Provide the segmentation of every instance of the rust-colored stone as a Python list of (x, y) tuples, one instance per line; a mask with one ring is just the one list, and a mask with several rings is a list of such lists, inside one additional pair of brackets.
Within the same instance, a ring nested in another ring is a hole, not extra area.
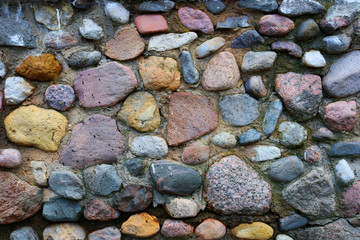
[(168, 25), (166, 20), (162, 15), (158, 14), (147, 14), (145, 15), (141, 15), (135, 18), (135, 24), (140, 34), (144, 35), (149, 34), (166, 31), (168, 29)]
[(119, 217), (120, 216), (120, 212), (111, 207), (110, 205), (106, 203), (101, 199), (94, 199), (89, 203), (85, 209), (84, 213), (84, 217), (88, 220), (92, 220), (107, 221), (115, 219)]

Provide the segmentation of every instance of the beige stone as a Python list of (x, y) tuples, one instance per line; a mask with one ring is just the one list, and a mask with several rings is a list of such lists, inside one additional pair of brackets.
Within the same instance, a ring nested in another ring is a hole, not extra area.
[(195, 202), (188, 199), (180, 198), (175, 198), (169, 203), (165, 204), (165, 209), (166, 211), (171, 217), (176, 218), (180, 218), (195, 217), (198, 213), (198, 208), (196, 203)]
[(248, 224), (244, 223), (239, 225), (231, 230), (233, 235), (237, 237), (238, 238), (244, 239), (259, 240), (266, 240), (270, 239), (273, 235), (274, 231), (272, 227), (264, 223), (260, 222), (254, 222), (250, 224)]
[(83, 227), (82, 228), (79, 224), (71, 223), (62, 223), (58, 224), (54, 224), (49, 226), (44, 229), (43, 234), (43, 239), (46, 240), (84, 240), (86, 236), (86, 233)]
[(12, 112), (5, 118), (4, 122), (7, 136), (9, 140), (20, 145), (31, 146), (47, 151), (57, 151), (61, 140), (65, 135), (68, 121), (66, 117), (54, 110), (45, 109), (32, 105), (20, 107)]
[(160, 225), (156, 217), (148, 214), (149, 213), (144, 212), (142, 213), (136, 214), (131, 216), (128, 220), (123, 223), (121, 227), (121, 232), (124, 234), (128, 234), (133, 235), (139, 237), (150, 237), (156, 234), (160, 229)]
[(199, 224), (195, 230), (195, 233), (199, 240), (214, 240), (221, 239), (225, 236), (226, 232), (226, 227), (223, 223), (218, 220), (210, 218), (204, 220), (200, 225)]

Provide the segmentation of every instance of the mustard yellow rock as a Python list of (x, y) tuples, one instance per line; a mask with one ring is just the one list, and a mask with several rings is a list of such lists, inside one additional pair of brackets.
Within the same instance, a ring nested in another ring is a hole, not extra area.
[(149, 213), (144, 212), (142, 213), (136, 214), (131, 216), (127, 221), (122, 224), (121, 228), (121, 232), (124, 234), (128, 234), (133, 235), (139, 237), (150, 237), (156, 234), (160, 229), (160, 225), (156, 217), (148, 214)]
[(266, 240), (270, 239), (273, 235), (274, 231), (272, 227), (264, 223), (260, 222), (254, 222), (250, 224), (248, 224), (244, 223), (239, 225), (231, 230), (232, 234), (236, 237), (241, 239), (262, 240)]

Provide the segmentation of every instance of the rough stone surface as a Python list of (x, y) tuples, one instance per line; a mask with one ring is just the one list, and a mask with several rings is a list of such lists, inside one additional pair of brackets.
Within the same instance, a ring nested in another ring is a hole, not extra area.
[(253, 76), (248, 79), (245, 85), (246, 92), (253, 97), (257, 99), (261, 98), (266, 96), (267, 92), (267, 90), (263, 82), (263, 80), (261, 76)]
[(237, 142), (235, 135), (232, 134), (228, 132), (221, 132), (213, 137), (212, 142), (215, 145), (222, 148), (227, 148), (227, 149), (235, 147)]
[(166, 219), (162, 226), (161, 230), (161, 234), (166, 237), (171, 238), (178, 238), (187, 236), (193, 233), (194, 231), (194, 227), (180, 220), (178, 220)]
[(87, 18), (85, 19), (83, 19), (82, 24), (79, 28), (79, 31), (82, 36), (83, 37), (90, 40), (100, 40), (104, 35), (103, 28), (101, 27), (96, 23), (92, 20)]
[(120, 192), (115, 194), (113, 198), (114, 205), (115, 205), (117, 209), (123, 212), (136, 212), (141, 211), (145, 209), (151, 204), (152, 200), (152, 190), (150, 187), (133, 184), (132, 184), (125, 186)]
[(116, 210), (108, 204), (101, 199), (94, 199), (87, 205), (84, 211), (84, 217), (88, 220), (104, 221), (108, 221), (116, 219), (120, 217), (120, 212)]
[(53, 198), (48, 202), (44, 203), (43, 207), (42, 214), (44, 218), (50, 221), (57, 222), (74, 222), (79, 220), (82, 214), (82, 208), (80, 204), (80, 202), (63, 198)]
[(187, 195), (191, 194), (201, 186), (202, 180), (200, 174), (196, 171), (188, 167), (181, 165), (179, 165), (174, 162), (166, 160), (160, 160), (152, 163), (150, 169), (150, 173), (154, 184), (156, 189), (161, 193), (177, 195)]
[(45, 100), (48, 105), (52, 108), (59, 111), (65, 111), (69, 109), (71, 107), (75, 100), (75, 92), (73, 88), (69, 85), (60, 84), (56, 84), (48, 87), (45, 92)]
[(241, 69), (244, 72), (252, 72), (263, 71), (272, 69), (272, 68), (277, 57), (276, 53), (272, 51), (268, 51), (258, 52), (248, 51), (244, 56), (242, 64)]
[(4, 78), (6, 74), (6, 66), (3, 61), (0, 60), (0, 78)]
[(166, 142), (163, 138), (156, 136), (141, 136), (134, 138), (134, 139), (131, 144), (131, 150), (136, 156), (143, 157), (157, 158), (161, 158), (166, 156), (168, 152), (168, 147)]
[(295, 122), (293, 122), (285, 121), (280, 124), (278, 129), (280, 142), (283, 146), (285, 146), (289, 148), (295, 148), (302, 145), (307, 139), (307, 132), (305, 128), (299, 124)]
[(56, 50), (60, 50), (66, 48), (73, 47), (79, 44), (81, 40), (80, 38), (75, 37), (68, 32), (64, 31), (52, 31), (54, 32), (50, 32), (46, 35), (44, 40), (45, 44), (46, 47), (51, 48)]
[(188, 32), (186, 33), (178, 34), (172, 33), (154, 36), (149, 39), (148, 47), (147, 50), (150, 51), (164, 51), (178, 48), (184, 45), (188, 44), (192, 42), (199, 37), (198, 36), (195, 32)]
[(265, 1), (263, 0), (240, 0), (238, 4), (238, 7), (243, 8), (248, 8), (265, 12), (272, 12), (278, 9), (278, 3), (274, 0)]
[(10, 240), (39, 240), (39, 238), (36, 232), (31, 227), (25, 226), (26, 227), (22, 227), (12, 232), (11, 232), (10, 236)]
[(68, 122), (65, 116), (53, 110), (44, 109), (33, 105), (18, 108), (12, 112), (5, 118), (4, 122), (7, 136), (9, 140), (20, 145), (31, 146), (47, 151), (57, 151), (61, 140), (65, 136), (67, 124)]
[(21, 103), (22, 102), (33, 93), (34, 89), (34, 87), (29, 83), (22, 78), (20, 77), (10, 77), (6, 79), (5, 84), (4, 94), (5, 96), (5, 103), (8, 105), (17, 105)]
[(128, 22), (129, 21), (130, 13), (121, 3), (115, 2), (107, 2), (104, 9), (105, 10), (105, 14), (111, 18), (111, 20), (117, 23), (123, 24)]
[(226, 4), (221, 1), (223, 0), (210, 0), (206, 2), (205, 5), (208, 11), (216, 15), (222, 13), (226, 8)]
[(206, 145), (199, 141), (197, 141), (193, 143), (185, 147), (184, 146), (182, 158), (183, 163), (190, 165), (195, 165), (203, 163), (207, 161), (210, 156), (210, 150), (209, 146)]
[(350, 46), (352, 38), (350, 37), (345, 34), (339, 34), (341, 35), (328, 36), (323, 38), (323, 40), (324, 50), (329, 54), (337, 54), (347, 51)]
[(279, 219), (280, 224), (279, 229), (282, 231), (288, 231), (305, 226), (308, 222), (307, 218), (304, 217), (298, 214), (295, 214), (285, 217)]
[(174, 198), (174, 199), (170, 201), (171, 202), (165, 204), (165, 209), (168, 214), (173, 218), (182, 218), (195, 217), (198, 213), (198, 209), (197, 204), (193, 201), (188, 199), (178, 198)]
[(319, 129), (314, 133), (312, 135), (313, 139), (317, 141), (326, 141), (335, 140), (335, 137), (332, 131), (327, 128), (323, 127)]
[(0, 174), (0, 224), (7, 224), (22, 221), (32, 216), (38, 212), (41, 208), (42, 192), (40, 188), (31, 185), (26, 182), (21, 180), (14, 174), (9, 172), (5, 172), (1, 171)]
[(69, 66), (71, 66), (76, 68), (80, 68), (92, 66), (96, 65), (101, 59), (102, 55), (101, 56), (101, 52), (97, 51), (82, 51), (72, 54), (68, 61)]
[(141, 15), (135, 18), (135, 24), (140, 34), (144, 35), (156, 33), (165, 31), (168, 29), (168, 25), (166, 20), (162, 15), (158, 14), (154, 14), (152, 15)]
[(256, 156), (252, 158), (252, 161), (256, 162), (260, 162), (264, 161), (271, 160), (278, 158), (281, 156), (281, 150), (278, 148), (274, 146), (268, 146), (264, 145), (262, 146), (258, 146), (253, 149), (256, 153)]
[(208, 204), (208, 208), (224, 215), (233, 214), (260, 215), (269, 211), (272, 198), (270, 185), (259, 176), (258, 173), (246, 166), (245, 162), (236, 156), (232, 155), (221, 159), (219, 162), (214, 163), (206, 174), (204, 186), (204, 191), (205, 198)]
[(276, 240), (295, 240), (287, 235), (283, 234), (282, 234), (280, 234), (276, 236)]
[(301, 74), (290, 72), (283, 74), (279, 74), (276, 76), (275, 83), (276, 91), (281, 98), (286, 108), (297, 120), (301, 121), (305, 121), (310, 119), (317, 115), (318, 109), (323, 97), (322, 90), (322, 82), (320, 76), (309, 74)]
[(302, 50), (300, 46), (293, 42), (276, 41), (271, 44), (271, 49), (277, 52), (285, 52), (291, 56), (298, 58), (301, 58), (302, 56)]
[(283, 106), (282, 102), (278, 99), (277, 99), (274, 101), (270, 102), (270, 103), (264, 117), (262, 128), (265, 135), (266, 136), (268, 136), (272, 135), (275, 130), (279, 119), (283, 110)]
[(142, 177), (145, 173), (144, 165), (144, 161), (142, 159), (138, 158), (131, 158), (133, 159), (126, 160), (124, 163), (124, 165), (132, 176), (138, 177)]
[(225, 39), (221, 37), (215, 37), (215, 38), (208, 40), (203, 43), (196, 48), (196, 54), (197, 58), (204, 58), (210, 55), (215, 52), (221, 48), (225, 45)]
[(203, 74), (201, 83), (204, 89), (208, 91), (219, 91), (234, 88), (240, 79), (240, 72), (235, 58), (233, 54), (229, 52), (221, 52), (215, 56), (209, 61), (205, 70)]
[(205, 240), (212, 240), (221, 239), (225, 236), (226, 232), (226, 227), (223, 223), (218, 220), (210, 218), (206, 219), (196, 227), (195, 232), (195, 233), (198, 238), (198, 239)]
[(168, 0), (158, 0), (156, 1), (145, 1), (140, 4), (139, 9), (140, 11), (147, 12), (166, 12), (170, 10), (175, 6), (175, 2)]
[(346, 160), (342, 159), (336, 164), (335, 169), (335, 174), (338, 179), (342, 184), (347, 185), (351, 184), (354, 181), (355, 177), (354, 172), (349, 164)]
[(254, 46), (261, 44), (265, 42), (265, 39), (255, 30), (248, 30), (232, 40), (231, 44), (231, 48), (246, 48)]
[(220, 110), (223, 120), (233, 126), (243, 126), (251, 124), (253, 121), (259, 117), (258, 102), (253, 98), (246, 94), (238, 94), (234, 95), (227, 95), (220, 100), (219, 105)]
[(290, 156), (288, 157), (282, 158), (274, 162), (270, 165), (270, 169), (269, 174), (272, 179), (279, 182), (289, 182), (291, 181), (303, 173), (304, 173), (304, 165), (302, 161), (296, 156)]
[(33, 32), (32, 32), (30, 23), (27, 20), (23, 19), (17, 19), (16, 24), (14, 24), (14, 19), (11, 17), (5, 17), (1, 16), (0, 18), (0, 22), (2, 23), (0, 26), (0, 45), (3, 46), (10, 46), (21, 47), (34, 48), (36, 47), (36, 43)]
[(258, 32), (266, 36), (275, 37), (280, 37), (285, 36), (285, 35), (293, 30), (295, 26), (294, 22), (290, 19), (286, 17), (276, 14), (272, 14), (270, 15), (266, 15), (260, 18), (258, 22)]
[(356, 120), (356, 113), (357, 115), (356, 106), (357, 106), (356, 101), (351, 101), (347, 102), (345, 101), (339, 101), (337, 102), (331, 103), (325, 106), (324, 109), (325, 114), (324, 116), (324, 120), (323, 120), (326, 126), (331, 130), (336, 132), (343, 131), (350, 131), (354, 128)]
[(332, 145), (329, 152), (329, 156), (336, 157), (356, 156), (359, 156), (360, 154), (360, 142), (339, 142)]
[(298, 40), (307, 40), (315, 37), (320, 34), (320, 29), (317, 23), (316, 23), (314, 19), (308, 19), (304, 21), (298, 26), (296, 33), (296, 36)]
[(48, 186), (48, 182), (47, 181), (48, 175), (47, 168), (44, 162), (42, 161), (31, 161), (30, 164), (32, 169), (32, 173), (35, 181), (37, 185), (44, 187)]
[(49, 30), (56, 31), (61, 29), (65, 26), (69, 24), (74, 14), (72, 6), (68, 3), (67, 2), (63, 2), (63, 3), (57, 6), (57, 8), (47, 5), (39, 4), (35, 4), (34, 9), (35, 20), (40, 23), (41, 23), (46, 26)]
[(357, 214), (360, 210), (360, 181), (357, 181), (346, 191), (343, 194), (342, 207), (343, 213), (345, 217), (351, 217)]
[(8, 149), (4, 149), (0, 150), (0, 167), (9, 168), (14, 168), (19, 167), (22, 163), (22, 156), (19, 150), (10, 148)]
[(216, 29), (219, 30), (224, 30), (240, 28), (246, 28), (251, 26), (249, 22), (249, 20), (253, 20), (253, 16), (251, 15), (242, 15), (244, 16), (232, 17), (226, 17), (224, 21), (218, 21), (217, 24)]
[(254, 222), (250, 224), (244, 223), (243, 223), (239, 225), (231, 230), (232, 234), (238, 238), (243, 239), (249, 239), (266, 240), (270, 239), (273, 235), (274, 231), (272, 227), (264, 223), (260, 222)]
[(76, 174), (71, 171), (65, 170), (61, 171), (53, 171), (50, 176), (49, 181), (49, 185), (53, 191), (62, 196), (66, 198), (72, 199), (75, 200), (79, 200), (83, 198), (85, 194), (85, 190), (83, 182)]
[(110, 226), (93, 232), (88, 235), (88, 240), (120, 240), (121, 238), (121, 233), (119, 229), (113, 226)]
[(181, 22), (185, 27), (191, 30), (198, 31), (199, 31), (206, 34), (213, 34), (214, 32), (214, 27), (212, 23), (210, 18), (206, 15), (206, 13), (200, 10), (191, 8), (189, 7), (183, 7), (178, 10), (178, 15)]
[(194, 64), (194, 62), (191, 53), (187, 51), (183, 50), (181, 55), (181, 59), (182, 75), (185, 82), (189, 84), (196, 84), (199, 80), (200, 75)]
[(172, 94), (169, 105), (169, 115), (167, 129), (167, 141), (170, 146), (176, 146), (204, 135), (216, 129), (218, 124), (218, 113), (215, 111), (210, 102), (206, 97), (194, 95), (190, 93), (182, 92)]
[(325, 11), (325, 7), (320, 3), (314, 0), (284, 0), (281, 4), (278, 10), (281, 14), (288, 16), (293, 17), (304, 15), (315, 14), (320, 14), (324, 12)]
[(133, 28), (124, 28), (117, 31), (112, 39), (107, 42), (105, 48), (105, 55), (110, 58), (121, 61), (130, 60), (135, 58), (139, 56), (143, 52), (145, 48), (145, 44), (137, 31)]
[(144, 212), (145, 213), (141, 213), (133, 215), (126, 221), (122, 224), (121, 229), (122, 234), (127, 234), (132, 235), (138, 237), (150, 237), (156, 234), (160, 229), (160, 225), (156, 217)]
[(262, 134), (255, 129), (251, 129), (242, 133), (239, 138), (239, 144), (242, 145), (246, 145), (260, 141)]
[(86, 232), (83, 227), (78, 224), (74, 223), (60, 223), (58, 224), (53, 224), (46, 227), (43, 232), (43, 239), (48, 240), (62, 240), (66, 239), (71, 240), (85, 240), (86, 236)]
[(78, 74), (74, 82), (74, 87), (78, 97), (82, 105), (89, 108), (96, 107), (101, 107), (112, 106), (124, 99), (137, 87), (137, 81), (136, 77), (129, 67), (115, 62), (111, 62), (102, 66), (86, 70)]
[(317, 145), (313, 145), (306, 148), (306, 150), (304, 152), (304, 160), (307, 162), (311, 163), (315, 163), (322, 159), (322, 151)]
[(117, 157), (125, 151), (127, 147), (125, 138), (117, 129), (115, 120), (107, 116), (95, 114), (85, 119), (83, 123), (77, 124), (72, 132), (69, 142), (63, 150), (60, 157), (60, 162), (65, 165), (81, 169), (87, 166), (104, 163), (111, 163), (116, 161)]
[(314, 50), (310, 50), (309, 52), (305, 52), (304, 57), (303, 55), (302, 61), (306, 66), (314, 68), (321, 68), (326, 66), (326, 61), (322, 54), (321, 55), (320, 51)]

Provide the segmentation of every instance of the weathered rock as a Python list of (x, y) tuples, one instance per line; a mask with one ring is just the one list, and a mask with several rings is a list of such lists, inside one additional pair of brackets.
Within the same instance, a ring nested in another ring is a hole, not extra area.
[(283, 106), (281, 101), (278, 99), (274, 100), (276, 101), (270, 102), (270, 103), (264, 117), (262, 128), (265, 135), (266, 136), (270, 136), (275, 130), (279, 119), (283, 110)]
[(37, 234), (33, 229), (32, 227), (24, 226), (26, 227), (22, 227), (12, 232), (11, 232), (10, 236), (10, 240), (39, 240), (39, 238)]
[(322, 151), (317, 145), (313, 145), (309, 147), (304, 151), (304, 160), (307, 162), (311, 163), (315, 163), (322, 159)]
[(208, 40), (203, 43), (196, 48), (196, 54), (197, 58), (204, 58), (210, 55), (215, 52), (221, 48), (225, 45), (225, 39), (221, 37), (215, 37), (215, 38)]
[(205, 198), (208, 204), (208, 208), (224, 215), (233, 214), (260, 215), (269, 211), (272, 197), (270, 185), (259, 176), (258, 173), (246, 166), (245, 162), (233, 155), (223, 158), (218, 162), (214, 163), (206, 174), (204, 186), (204, 191)]
[(31, 105), (18, 108), (12, 112), (5, 118), (4, 122), (7, 136), (9, 140), (20, 145), (31, 146), (47, 151), (57, 151), (61, 140), (65, 136), (67, 124), (68, 122), (65, 116), (53, 110), (44, 109)]
[(8, 224), (22, 221), (34, 215), (41, 209), (42, 193), (41, 189), (37, 187), (31, 185), (24, 181), (23, 181), (14, 174), (9, 172), (2, 172), (1, 170), (0, 175), (0, 224)]
[(285, 74), (277, 74), (275, 81), (276, 91), (281, 98), (286, 108), (295, 118), (300, 121), (305, 121), (310, 119), (317, 115), (318, 109), (323, 97), (322, 90), (322, 84), (320, 76), (309, 74), (301, 74), (289, 72)]
[(183, 163), (190, 165), (195, 165), (200, 164), (207, 161), (210, 156), (210, 150), (209, 146), (205, 145), (201, 142), (197, 141), (187, 146), (183, 149), (183, 153), (182, 158)]
[(88, 220), (104, 221), (108, 221), (116, 219), (120, 217), (120, 212), (116, 210), (108, 204), (101, 199), (94, 199), (87, 205), (84, 211), (84, 217)]
[(188, 32), (186, 33), (178, 34), (172, 33), (154, 36), (149, 39), (148, 47), (147, 50), (150, 51), (164, 51), (178, 48), (184, 45), (188, 44), (192, 42), (199, 37), (198, 36), (195, 32)]
[(184, 50), (181, 55), (181, 59), (182, 75), (185, 82), (189, 84), (196, 84), (199, 80), (199, 72), (196, 68), (194, 64), (194, 62), (190, 52)]
[(289, 42), (278, 41), (271, 43), (271, 49), (277, 52), (285, 52), (291, 56), (298, 58), (301, 58), (302, 56), (302, 50), (300, 46), (293, 42)]
[(14, 18), (10, 17), (0, 17), (0, 23), (1, 21), (0, 30), (0, 46), (13, 46), (17, 47), (36, 48), (36, 42), (30, 24), (27, 20), (20, 18), (16, 19), (16, 24), (14, 24)]
[(239, 138), (239, 144), (242, 145), (246, 145), (260, 141), (262, 134), (255, 129), (249, 129), (241, 134)]
[(328, 129), (324, 127), (319, 129), (313, 134), (312, 135), (313, 139), (317, 141), (326, 141), (335, 140), (335, 136), (334, 136), (333, 132)]
[(343, 131), (350, 131), (354, 128), (356, 120), (356, 113), (357, 115), (356, 106), (357, 106), (356, 101), (351, 101), (347, 102), (345, 101), (339, 101), (337, 102), (331, 103), (325, 106), (324, 109), (325, 114), (324, 116), (324, 120), (323, 120), (326, 126), (331, 130), (336, 132)]
[(85, 19), (83, 19), (82, 24), (79, 28), (79, 31), (82, 36), (87, 39), (92, 40), (100, 40), (104, 35), (103, 28), (101, 27), (96, 23), (92, 20), (87, 18)]
[(307, 40), (315, 37), (320, 34), (320, 29), (317, 23), (316, 23), (314, 19), (308, 19), (304, 21), (298, 26), (296, 33), (296, 36), (298, 40)]
[(35, 56), (31, 55), (24, 60), (22, 62), (16, 69), (17, 73), (27, 78), (32, 80), (45, 81), (55, 80), (61, 73), (62, 67), (59, 63), (55, 58), (54, 54), (43, 54), (39, 56)]
[(349, 164), (346, 160), (342, 159), (336, 164), (335, 169), (335, 174), (338, 179), (342, 184), (347, 185), (351, 184), (354, 181), (355, 177), (354, 172)]
[(43, 187), (48, 186), (47, 179), (47, 168), (44, 162), (42, 161), (31, 161), (30, 164), (32, 169), (32, 173), (36, 184)]
[(168, 152), (168, 147), (166, 142), (163, 138), (156, 136), (139, 136), (135, 138), (131, 144), (131, 151), (137, 156), (144, 157), (157, 158), (161, 158), (166, 156)]
[(270, 226), (264, 223), (260, 222), (254, 222), (250, 224), (244, 223), (243, 223), (239, 225), (231, 230), (232, 234), (238, 238), (243, 239), (269, 240), (272, 236), (273, 236), (274, 232), (273, 228)]
[(234, 148), (236, 145), (237, 141), (235, 135), (232, 134), (227, 132), (222, 132), (216, 135), (212, 138), (212, 143), (217, 146), (223, 148)]
[(160, 225), (156, 217), (148, 214), (148, 213), (143, 212), (143, 213), (136, 214), (131, 216), (128, 220), (123, 223), (121, 227), (121, 231), (123, 234), (127, 234), (132, 235), (138, 237), (150, 237), (156, 234), (160, 229)]
[(73, 6), (79, 9), (90, 9), (93, 5), (95, 1), (93, 0), (73, 0), (71, 3)]
[(74, 87), (80, 101), (83, 106), (87, 108), (112, 106), (124, 99), (137, 87), (137, 80), (135, 75), (129, 67), (115, 62), (111, 62), (102, 66), (86, 70), (78, 74), (74, 82)]
[(128, 22), (129, 21), (130, 13), (121, 3), (115, 2), (107, 2), (104, 9), (105, 10), (105, 14), (111, 18), (111, 20), (117, 23), (123, 24)]
[(126, 167), (130, 174), (136, 177), (142, 177), (145, 173), (144, 165), (144, 161), (142, 159), (138, 158), (133, 158), (128, 160), (127, 159), (124, 163), (125, 168)]
[(75, 46), (79, 44), (81, 40), (80, 39), (80, 38), (75, 37), (68, 32), (64, 31), (52, 31), (54, 32), (50, 32), (46, 35), (44, 40), (45, 44), (46, 47), (58, 50)]
[(198, 238), (198, 239), (205, 240), (212, 240), (221, 239), (225, 236), (226, 232), (226, 227), (223, 223), (218, 220), (210, 218), (206, 219), (196, 227), (195, 232), (195, 233)]
[(339, 142), (332, 145), (329, 152), (329, 156), (336, 157), (356, 156), (359, 156), (360, 154), (360, 142)]
[(246, 48), (254, 46), (261, 44), (265, 42), (265, 39), (255, 30), (248, 30), (232, 40), (231, 44), (231, 48)]
[(351, 217), (358, 213), (360, 210), (360, 201), (359, 203), (360, 197), (360, 181), (358, 181), (352, 185), (348, 190), (343, 193), (342, 207), (343, 213), (345, 217)]
[(5, 103), (8, 105), (17, 105), (21, 103), (22, 102), (33, 93), (34, 89), (34, 87), (22, 78), (20, 77), (10, 77), (6, 79), (5, 84), (4, 94), (5, 96)]
[(63, 2), (63, 3), (57, 6), (56, 8), (48, 5), (39, 4), (35, 4), (34, 8), (34, 12), (35, 20), (40, 23), (46, 26), (49, 30), (56, 31), (61, 29), (70, 23), (71, 20), (74, 13), (73, 10), (72, 6), (67, 2)]
[(129, 126), (134, 128), (140, 132), (148, 132), (152, 131), (156, 129), (160, 126), (161, 120), (158, 106), (154, 96), (147, 92), (136, 92), (129, 96), (124, 102), (117, 116), (118, 118)]
[(259, 106), (257, 101), (253, 98), (246, 94), (237, 94), (235, 95), (227, 95), (220, 100), (219, 106), (223, 120), (233, 126), (243, 126), (248, 125), (258, 118), (260, 114), (258, 108)]
[(272, 179), (279, 182), (289, 182), (291, 181), (303, 173), (304, 173), (304, 165), (302, 161), (296, 156), (290, 156), (278, 160), (274, 162), (270, 165), (270, 169), (269, 174)]
[(170, 201), (171, 202), (165, 204), (165, 209), (168, 214), (173, 218), (182, 218), (195, 217), (198, 213), (198, 209), (197, 204), (193, 201), (188, 199), (180, 198), (174, 198), (174, 199)]
[(87, 166), (104, 163), (112, 163), (116, 161), (117, 157), (127, 149), (125, 137), (117, 130), (116, 122), (113, 118), (102, 115), (95, 114), (85, 119), (83, 123), (76, 125), (74, 129), (67, 145), (63, 150), (60, 157), (60, 162), (65, 165), (81, 169)]
[(168, 29), (168, 25), (166, 20), (162, 15), (158, 14), (153, 14), (155, 15), (141, 15), (135, 18), (135, 24), (140, 34), (144, 35), (156, 33), (165, 31)]
[(6, 74), (6, 67), (3, 61), (0, 60), (0, 78), (4, 78)]
[(145, 12), (166, 12), (170, 10), (175, 6), (175, 2), (168, 0), (158, 0), (156, 1), (146, 1), (141, 3), (139, 7), (139, 10)]
[(330, 174), (323, 168), (315, 168), (304, 176), (296, 181), (287, 186), (282, 192), (284, 200), (288, 202), (291, 206), (299, 211), (304, 214), (312, 218), (324, 218), (333, 216), (336, 209), (336, 199), (333, 180)]
[(238, 4), (238, 7), (243, 8), (248, 8), (257, 10), (265, 12), (272, 12), (278, 9), (278, 3), (274, 0), (265, 1), (263, 0), (240, 0)]
[(320, 14), (324, 12), (325, 11), (325, 7), (320, 3), (314, 0), (284, 0), (281, 4), (278, 10), (281, 14), (288, 16), (293, 17), (304, 15), (315, 14)]
[(341, 35), (328, 36), (323, 38), (323, 43), (325, 51), (329, 54), (338, 54), (344, 52), (349, 49), (351, 42), (351, 37), (350, 37), (345, 34), (339, 34)]
[(63, 239), (72, 240), (85, 240), (86, 236), (86, 232), (83, 227), (78, 224), (74, 223), (60, 223), (58, 224), (54, 224), (46, 227), (43, 232), (43, 239), (48, 240), (65, 240)]
[(307, 139), (307, 132), (305, 128), (299, 124), (295, 122), (285, 121), (280, 124), (278, 129), (280, 142), (283, 146), (290, 148), (295, 148), (302, 145)]
[(223, 0), (210, 0), (206, 2), (205, 5), (208, 11), (215, 15), (218, 14), (222, 13), (226, 8), (226, 4), (221, 1)]
[(193, 233), (194, 231), (194, 227), (180, 220), (178, 220), (166, 219), (162, 226), (161, 230), (161, 234), (166, 237), (171, 238), (179, 238), (187, 236)]
[(201, 83), (204, 89), (208, 91), (219, 91), (234, 88), (240, 79), (240, 72), (235, 58), (233, 54), (229, 52), (221, 52), (215, 56), (209, 61), (205, 70), (203, 74)]
[(279, 229), (282, 231), (288, 231), (305, 226), (308, 222), (307, 218), (304, 217), (298, 214), (295, 214), (282, 218), (279, 219), (280, 224)]
[(160, 160), (152, 163), (150, 169), (150, 173), (154, 184), (157, 191), (161, 193), (177, 195), (187, 195), (191, 194), (201, 186), (202, 180), (200, 174), (196, 171), (188, 167), (181, 165), (179, 165), (171, 161), (165, 160)]
[(78, 200), (82, 199), (85, 195), (85, 190), (83, 182), (76, 174), (72, 172), (67, 170), (62, 170), (64, 171), (53, 171), (50, 176), (49, 181), (49, 185), (53, 191), (62, 196), (69, 199)]
[(152, 200), (152, 191), (151, 187), (143, 186), (134, 184), (130, 184), (130, 185), (125, 186), (120, 192), (115, 194), (113, 198), (114, 205), (115, 205), (117, 209), (123, 212), (136, 212), (141, 211), (145, 209), (151, 204)]
[(272, 68), (277, 57), (276, 53), (272, 51), (268, 51), (258, 52), (248, 51), (244, 56), (242, 64), (241, 69), (244, 72), (252, 72), (263, 71), (272, 69)]
[(186, 142), (204, 135), (216, 129), (218, 124), (218, 113), (214, 109), (209, 100), (203, 96), (199, 96), (184, 92), (180, 92), (172, 94), (169, 105), (169, 114), (167, 129), (167, 141), (170, 146), (176, 146)]
[(120, 240), (121, 238), (121, 233), (119, 229), (113, 226), (110, 226), (93, 232), (88, 235), (88, 240)]
[(10, 149), (6, 149), (0, 150), (0, 167), (9, 168), (15, 168), (21, 165), (22, 163), (22, 157), (21, 153), (17, 149), (13, 149), (9, 148)]
[(164, 57), (151, 56), (147, 58), (142, 57), (138, 60), (139, 72), (145, 87), (149, 90), (162, 91), (174, 91), (180, 87), (181, 81), (180, 77), (181, 75), (178, 69), (176, 60), (172, 58)]
[(65, 222), (63, 221), (71, 222), (75, 222), (79, 220), (82, 214), (82, 208), (80, 202), (63, 198), (54, 198), (47, 202), (43, 205), (43, 207), (42, 214), (44, 218), (50, 221), (57, 222)]
[(92, 52), (86, 51), (83, 51), (75, 53), (69, 58), (68, 62), (69, 66), (79, 68), (87, 67), (96, 65), (101, 59), (102, 55), (101, 56), (101, 52), (97, 51), (90, 51)]
[(281, 157), (281, 150), (278, 148), (274, 146), (268, 146), (264, 145), (262, 146), (258, 146), (253, 149), (256, 152), (256, 156), (252, 158), (252, 161), (256, 162), (260, 162), (264, 161), (271, 160)]
[(121, 61), (133, 59), (137, 57), (143, 52), (145, 48), (145, 44), (143, 40), (140, 36), (138, 32), (133, 28), (127, 27), (117, 31), (112, 39), (107, 42), (105, 48), (105, 55), (110, 58)]
[(52, 108), (59, 111), (65, 111), (69, 109), (71, 107), (75, 100), (75, 92), (73, 88), (69, 85), (57, 84), (48, 87), (45, 92), (45, 100), (48, 105)]
[(221, 30), (233, 29), (240, 28), (246, 28), (251, 26), (249, 22), (251, 20), (253, 20), (253, 16), (251, 15), (242, 15), (244, 16), (234, 17), (226, 17), (224, 21), (222, 23), (221, 21), (217, 22), (216, 29)]
[(262, 77), (263, 76), (253, 76), (248, 79), (245, 85), (246, 92), (253, 97), (257, 99), (261, 98), (266, 96), (267, 92), (267, 90), (263, 82)]
[(314, 50), (310, 50), (309, 52), (305, 52), (304, 57), (303, 55), (302, 61), (306, 66), (316, 68), (321, 68), (326, 66), (326, 61), (322, 54), (321, 55), (320, 51)]
[(266, 15), (260, 18), (258, 22), (258, 32), (266, 36), (275, 37), (280, 37), (284, 36), (288, 33), (293, 30), (295, 26), (293, 21), (287, 17), (281, 16), (277, 14), (273, 14), (269, 15)]
[(214, 32), (214, 27), (212, 23), (210, 18), (206, 15), (206, 13), (200, 10), (191, 8), (189, 7), (183, 7), (178, 10), (178, 15), (181, 22), (185, 27), (191, 30), (198, 31), (199, 31), (206, 34), (213, 34)]

